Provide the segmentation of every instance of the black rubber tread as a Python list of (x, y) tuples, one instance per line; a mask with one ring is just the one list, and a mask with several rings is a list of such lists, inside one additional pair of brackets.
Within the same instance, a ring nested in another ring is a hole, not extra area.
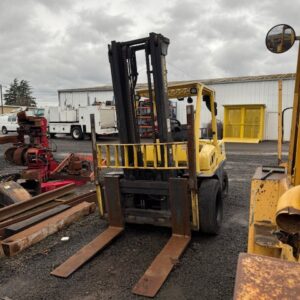
[(2, 134), (5, 135), (9, 132), (8, 131), (6, 127), (4, 125), (1, 130)]
[[(71, 135), (74, 140), (82, 140), (84, 136), (84, 135), (81, 128), (77, 126), (76, 126), (72, 128), (71, 131)], [(75, 130), (79, 130), (80, 132), (79, 137), (74, 137), (74, 134), (73, 134)]]
[(198, 193), (199, 199), (199, 209), (200, 227), (200, 231), (204, 233), (211, 234), (215, 235), (219, 233), (221, 226), (223, 214), (223, 210), (222, 193), (221, 186), (219, 180), (214, 178), (206, 178), (208, 179), (203, 179), (200, 185)]

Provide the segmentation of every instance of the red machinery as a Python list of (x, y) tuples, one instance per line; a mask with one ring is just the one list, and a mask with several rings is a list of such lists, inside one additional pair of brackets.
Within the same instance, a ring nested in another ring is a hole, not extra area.
[[(72, 154), (59, 163), (54, 159), (52, 149), (49, 148), (49, 143), (47, 135), (47, 120), (43, 117), (27, 116), (25, 110), (17, 114), (19, 127), (17, 131), (18, 133), (14, 141), (13, 147), (8, 148), (5, 152), (5, 159), (10, 162), (19, 165), (26, 165), (27, 169), (23, 170), (20, 177), (30, 183), (38, 183), (38, 190), (42, 192), (54, 189), (63, 185), (69, 184), (71, 182), (80, 185), (91, 179), (91, 168), (90, 163), (91, 159), (84, 158), (84, 160), (80, 157), (78, 155)], [(27, 144), (24, 136), (29, 136), (29, 141)], [(57, 179), (60, 181), (48, 181), (51, 179)]]
[[(59, 164), (54, 160), (52, 151), (49, 147), (49, 142), (47, 136), (47, 120), (43, 117), (27, 116), (25, 110), (17, 114), (19, 127), (17, 130), (18, 134), (18, 142), (13, 145), (13, 147), (7, 149), (4, 155), (6, 160), (17, 165), (27, 165), (28, 168), (22, 172), (22, 178), (29, 180), (37, 180), (40, 182), (46, 181), (50, 172), (54, 170)], [(29, 143), (25, 143), (25, 136), (29, 136)]]

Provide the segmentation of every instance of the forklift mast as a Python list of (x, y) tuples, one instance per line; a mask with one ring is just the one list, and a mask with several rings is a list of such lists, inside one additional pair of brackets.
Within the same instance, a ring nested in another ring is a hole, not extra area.
[(148, 89), (152, 108), (152, 124), (154, 129), (155, 122), (157, 122), (158, 131), (154, 131), (153, 137), (154, 141), (158, 139), (161, 142), (172, 142), (170, 119), (169, 113), (168, 94), (167, 74), (165, 58), (167, 54), (169, 39), (160, 34), (150, 33), (149, 37), (125, 42), (118, 42), (114, 41), (108, 46), (109, 50), (109, 59), (111, 67), (112, 80), (117, 114), (119, 136), (121, 143), (140, 143), (140, 138), (137, 123), (135, 110), (136, 96), (135, 92), (138, 76), (136, 52), (144, 49), (145, 54), (147, 78)]

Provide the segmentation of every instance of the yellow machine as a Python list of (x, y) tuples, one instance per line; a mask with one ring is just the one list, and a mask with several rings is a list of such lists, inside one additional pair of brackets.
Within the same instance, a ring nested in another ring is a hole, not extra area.
[[(219, 229), (219, 225), (215, 224), (215, 228), (206, 228), (206, 224), (201, 224), (200, 210), (199, 208), (198, 189), (203, 178), (222, 178), (222, 189), (223, 197), (226, 195), (228, 187), (228, 178), (223, 166), (226, 158), (223, 140), (218, 140), (215, 133), (211, 140), (200, 138), (200, 127), (201, 105), (205, 96), (211, 102), (207, 105), (211, 108), (211, 116), (213, 132), (217, 132), (214, 98), (214, 91), (205, 86), (199, 82), (194, 82), (186, 84), (168, 86), (168, 99), (179, 99), (196, 96), (195, 111), (193, 105), (187, 108), (187, 113), (194, 118), (193, 125), (189, 124), (187, 126), (194, 126), (190, 130), (194, 136), (193, 139), (193, 145), (188, 145), (188, 141), (162, 143), (158, 141), (154, 143), (148, 141), (144, 143), (134, 144), (97, 144), (98, 166), (100, 170), (109, 168), (114, 169), (122, 169), (157, 170), (161, 171), (176, 170), (180, 172), (178, 175), (185, 177), (191, 176), (190, 168), (193, 167), (196, 179), (196, 189), (190, 190), (192, 216), (191, 228), (198, 231), (200, 228), (203, 232), (216, 233)], [(162, 162), (162, 153), (166, 156), (170, 150), (173, 152), (172, 160)], [(140, 97), (149, 97), (148, 90), (138, 90), (136, 94)], [(154, 220), (148, 219), (147, 223), (165, 226), (167, 223), (156, 224)], [(134, 217), (128, 217), (128, 222), (139, 223)], [(130, 163), (129, 153), (133, 153), (133, 161)], [(139, 150), (142, 155), (139, 161), (138, 156)], [(100, 200), (100, 207), (103, 207), (102, 198)], [(195, 160), (190, 157), (196, 154)], [(222, 213), (217, 211), (220, 218)], [(223, 207), (216, 207), (218, 211)], [(190, 151), (187, 150), (190, 146)], [(103, 213), (103, 208), (100, 212)], [(189, 152), (191, 153), (189, 158)]]
[[(249, 219), (248, 254), (241, 254), (239, 259), (235, 290), (235, 299), (298, 299), (300, 284), (299, 278), (300, 244), (300, 125), (300, 48), (299, 47), (292, 120), (288, 161), (277, 166), (258, 167), (252, 179)], [(290, 26), (283, 24), (273, 27), (268, 33), (266, 39), (266, 46), (271, 52), (280, 53), (287, 51), (293, 46), (295, 40), (299, 40), (294, 31)], [(287, 261), (297, 263), (287, 263)]]
[[(109, 53), (120, 144), (96, 144), (95, 134), (92, 135), (95, 179), (100, 215), (108, 220), (109, 227), (93, 241), (52, 272), (54, 276), (67, 277), (86, 261), (124, 231), (126, 223), (147, 224), (172, 228), (172, 236), (134, 287), (132, 292), (139, 295), (154, 297), (191, 240), (191, 230), (217, 235), (222, 223), (223, 201), (227, 194), (228, 178), (224, 168), (226, 159), (223, 142), (217, 140), (217, 125), (216, 120), (217, 108), (214, 91), (199, 82), (168, 86), (166, 63), (165, 59), (170, 40), (160, 34), (150, 33), (149, 37), (125, 42), (112, 42), (109, 46)], [(182, 100), (187, 98), (187, 128), (182, 133), (181, 141), (177, 141), (173, 132), (169, 99)], [(143, 97), (151, 108), (150, 122), (153, 134), (151, 140), (145, 141), (141, 139), (138, 123), (139, 119), (138, 106)], [(145, 51), (147, 82), (147, 89), (137, 90), (138, 73), (136, 54), (140, 50)], [(201, 139), (200, 131), (201, 119), (201, 108), (204, 103), (211, 115), (212, 133), (211, 139)], [(100, 181), (99, 169), (104, 178)]]

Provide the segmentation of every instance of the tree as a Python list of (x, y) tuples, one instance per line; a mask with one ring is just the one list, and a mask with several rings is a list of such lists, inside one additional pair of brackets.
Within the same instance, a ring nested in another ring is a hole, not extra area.
[(28, 81), (24, 80), (21, 80), (20, 83), (16, 77), (13, 82), (10, 85), (9, 89), (7, 89), (4, 95), (4, 100), (6, 105), (11, 105), (28, 106), (35, 107), (36, 105), (35, 99), (32, 95), (32, 89)]

